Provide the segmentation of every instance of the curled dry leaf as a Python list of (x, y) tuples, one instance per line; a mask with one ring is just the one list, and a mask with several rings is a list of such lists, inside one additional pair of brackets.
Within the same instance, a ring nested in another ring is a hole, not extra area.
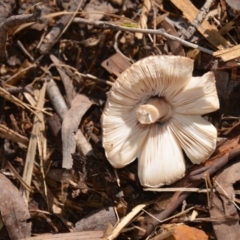
[(224, 239), (233, 240), (238, 240), (240, 235), (239, 216), (236, 208), (233, 201), (235, 195), (234, 191), (233, 184), (240, 180), (240, 161), (227, 168), (223, 169), (219, 175), (217, 176), (215, 180), (217, 184), (215, 189), (221, 194), (219, 195), (214, 194), (212, 201), (215, 204), (212, 204), (212, 208), (209, 209), (211, 217), (216, 220), (212, 222), (213, 227), (218, 240), (226, 240)]
[[(63, 82), (66, 93), (67, 99), (70, 106), (70, 104), (76, 95), (76, 92), (73, 86), (72, 80), (70, 78), (66, 72), (60, 67), (56, 67), (58, 71), (60, 76), (61, 76), (62, 82)], [(63, 64), (57, 57), (52, 54), (51, 53), (50, 57), (54, 64)]]
[(30, 216), (27, 205), (24, 200), (17, 188), (11, 183), (9, 179), (7, 179), (4, 175), (0, 173), (0, 204), (1, 216), (9, 234), (11, 240), (16, 240), (25, 238), (31, 236), (31, 223), (26, 222), (30, 217)]
[[(185, 56), (185, 53), (182, 44), (178, 42), (171, 39), (167, 39), (166, 41), (170, 48), (173, 55)], [(158, 28), (162, 28), (168, 33), (174, 36), (179, 37), (178, 33), (172, 25), (172, 24), (167, 21), (168, 20), (163, 19), (158, 25)], [(159, 38), (159, 35), (158, 36)]]
[(75, 230), (76, 232), (80, 232), (94, 230), (94, 231), (99, 230), (105, 230), (108, 223), (110, 223), (114, 226), (116, 224), (117, 220), (115, 212), (113, 207), (109, 207), (101, 210), (97, 210), (93, 211), (88, 215), (76, 223)]
[(78, 94), (74, 99), (71, 104), (71, 108), (67, 111), (64, 117), (62, 125), (62, 142), (63, 158), (62, 167), (67, 169), (71, 169), (73, 164), (72, 155), (75, 151), (76, 147), (76, 143), (75, 134), (77, 131), (79, 125), (83, 116), (90, 107), (91, 107), (92, 103), (89, 99), (89, 98), (84, 95)]
[(57, 85), (53, 79), (51, 79), (47, 84), (47, 90), (46, 88), (47, 94), (50, 100), (53, 105), (55, 110), (60, 118), (63, 119), (64, 116), (68, 109), (64, 99), (60, 92), (60, 91)]

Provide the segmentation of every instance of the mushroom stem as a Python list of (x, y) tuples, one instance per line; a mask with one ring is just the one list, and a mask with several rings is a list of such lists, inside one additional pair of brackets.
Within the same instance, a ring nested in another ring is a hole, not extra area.
[(160, 120), (165, 120), (169, 118), (172, 112), (172, 108), (171, 107), (164, 99), (156, 98), (155, 99), (151, 99), (146, 102), (146, 104), (138, 106), (137, 111), (136, 109), (136, 114), (138, 121), (142, 124), (150, 124), (156, 122)]

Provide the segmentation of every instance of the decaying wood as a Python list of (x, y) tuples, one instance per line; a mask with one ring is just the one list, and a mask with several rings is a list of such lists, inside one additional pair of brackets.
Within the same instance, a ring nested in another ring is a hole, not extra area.
[[(4, 89), (5, 88), (0, 87), (0, 96), (6, 100), (7, 100), (24, 109), (28, 109), (31, 112), (35, 114), (37, 113), (34, 110), (37, 108), (32, 106), (31, 106), (25, 103), (14, 96)], [(42, 112), (45, 112), (46, 113), (43, 109)]]
[(112, 240), (116, 238), (120, 233), (123, 228), (138, 214), (139, 214), (142, 209), (144, 208), (149, 204), (141, 204), (132, 209), (132, 211), (122, 219), (121, 220), (115, 227), (110, 235), (108, 236), (107, 240)]
[(7, 17), (8, 18), (9, 17), (13, 10), (15, 6), (16, 2), (14, 0), (10, 0), (8, 1), (1, 1), (0, 4), (0, 21), (1, 23), (5, 21)]

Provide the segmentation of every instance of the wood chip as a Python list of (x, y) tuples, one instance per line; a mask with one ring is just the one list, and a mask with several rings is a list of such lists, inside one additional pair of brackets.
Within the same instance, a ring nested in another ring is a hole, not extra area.
[[(200, 33), (213, 45), (217, 48), (219, 49), (223, 49), (230, 45), (229, 44), (226, 40), (225, 38), (224, 38), (218, 33), (216, 28), (208, 23), (209, 22), (205, 19), (199, 27), (197, 28)], [(196, 17), (198, 13), (198, 9), (192, 4), (190, 0), (180, 0), (182, 1), (176, 0), (171, 0), (172, 3), (179, 9), (183, 12), (183, 14), (191, 24)]]
[(240, 44), (238, 45), (237, 45), (231, 48), (216, 51), (212, 54), (214, 55), (212, 56), (219, 57), (225, 62), (227, 62), (227, 61), (235, 59), (240, 57)]

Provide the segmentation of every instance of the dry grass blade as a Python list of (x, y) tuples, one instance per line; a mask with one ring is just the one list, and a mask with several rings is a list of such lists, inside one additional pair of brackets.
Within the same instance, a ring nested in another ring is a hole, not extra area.
[[(41, 123), (42, 120), (43, 122), (43, 113), (39, 112), (38, 111), (38, 115), (34, 117), (34, 122), (32, 131), (28, 147), (28, 149), (25, 163), (23, 175), (23, 180), (27, 183), (25, 184), (31, 185), (32, 176), (35, 159), (36, 152), (40, 129)], [(46, 84), (45, 82), (40, 92), (37, 107), (39, 108), (43, 108), (45, 101)], [(24, 197), (26, 202), (28, 202), (29, 196), (29, 192), (25, 188), (21, 187), (21, 192)]]
[(34, 107), (33, 107), (23, 102), (14, 96), (4, 89), (5, 88), (0, 87), (0, 97), (1, 97), (7, 100), (24, 109), (26, 109), (33, 113), (33, 114), (37, 116), (38, 115), (35, 110), (37, 110), (43, 112), (48, 115), (52, 115), (47, 112), (37, 107), (38, 108)]
[(4, 125), (0, 124), (0, 137), (6, 139), (8, 139), (14, 142), (18, 143), (19, 146), (23, 148), (27, 148), (28, 143), (28, 139), (20, 134), (16, 132), (11, 129), (8, 128)]
[(32, 191), (31, 186), (30, 186), (24, 182), (22, 178), (18, 173), (16, 170), (8, 160), (7, 165), (8, 169), (14, 174), (15, 178), (19, 180), (19, 181), (22, 185), (22, 186), (28, 190), (30, 192)]
[(139, 212), (143, 210), (143, 208), (144, 208), (149, 204), (141, 204), (139, 205), (132, 209), (133, 210), (121, 220), (116, 226), (113, 230), (110, 236), (108, 236), (107, 240), (112, 240), (116, 238), (121, 232), (121, 231)]

